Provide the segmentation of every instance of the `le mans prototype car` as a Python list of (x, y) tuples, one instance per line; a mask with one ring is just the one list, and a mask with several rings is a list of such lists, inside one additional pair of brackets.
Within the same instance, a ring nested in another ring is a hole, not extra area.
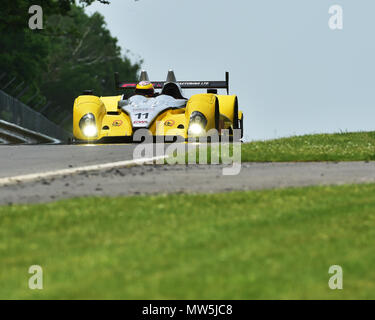
[[(184, 138), (204, 136), (211, 129), (216, 129), (220, 134), (224, 128), (232, 136), (234, 129), (240, 129), (242, 139), (243, 131), (243, 114), (238, 108), (238, 100), (236, 95), (229, 95), (229, 73), (227, 72), (225, 81), (177, 81), (174, 72), (170, 69), (165, 82), (150, 82), (147, 73), (142, 71), (139, 83), (126, 83), (120, 82), (118, 73), (115, 74), (116, 88), (120, 94), (115, 96), (98, 97), (94, 95), (92, 91), (88, 90), (75, 99), (73, 110), (73, 134), (75, 142), (103, 142), (120, 138), (126, 138), (131, 139), (136, 131), (141, 128), (148, 129), (153, 136), (174, 136)], [(188, 99), (183, 96), (182, 89), (207, 89), (207, 93), (193, 95)], [(218, 89), (226, 89), (226, 95), (218, 95)], [(160, 90), (157, 94), (154, 89)]]

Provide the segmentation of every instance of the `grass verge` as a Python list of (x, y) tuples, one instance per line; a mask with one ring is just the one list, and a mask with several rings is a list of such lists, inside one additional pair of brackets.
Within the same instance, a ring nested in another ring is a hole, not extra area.
[[(0, 299), (7, 299), (91, 299), (332, 299), (375, 299), (375, 257), (373, 250), (375, 243), (375, 184), (351, 186), (295, 188), (279, 190), (257, 191), (209, 195), (176, 195), (145, 197), (141, 196), (124, 198), (90, 198), (76, 199), (41, 205), (0, 206)], [(35, 264), (44, 267), (44, 290), (28, 290), (28, 267)], [(328, 288), (328, 270), (331, 265), (341, 265), (344, 271), (344, 289), (333, 291)]]
[(366, 161), (375, 160), (375, 132), (358, 132), (354, 133), (346, 133), (326, 134), (306, 135), (261, 142), (243, 144), (242, 149), (242, 161), (246, 162), (255, 161), (324, 161), (358, 161), (362, 160)]
[[(299, 136), (263, 141), (257, 141), (249, 143), (243, 143), (241, 146), (241, 162), (287, 162), (292, 161), (296, 162), (305, 161), (369, 161), (375, 160), (375, 132), (356, 132), (353, 133), (319, 134)], [(207, 152), (208, 163), (213, 163), (212, 159), (220, 158), (220, 162), (232, 162), (223, 160), (218, 146), (213, 147), (209, 146)], [(233, 148), (231, 145), (229, 157), (233, 158)], [(199, 154), (197, 151), (196, 160), (199, 164)], [(186, 155), (186, 162), (188, 162), (188, 155)], [(216, 154), (215, 158), (211, 156)]]

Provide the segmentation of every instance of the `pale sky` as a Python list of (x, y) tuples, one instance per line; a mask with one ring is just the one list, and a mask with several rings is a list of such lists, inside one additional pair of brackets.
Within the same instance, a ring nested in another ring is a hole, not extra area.
[[(240, 109), (244, 112), (246, 140), (268, 139), (298, 134), (347, 131), (375, 130), (375, 40), (373, 36), (375, 29), (375, 0), (369, 0), (153, 0), (111, 0), (111, 5), (95, 4), (88, 8), (88, 12), (99, 11), (105, 18), (112, 35), (118, 38), (121, 47), (132, 52), (133, 59), (139, 56), (144, 60), (143, 68), (147, 70), (151, 80), (164, 80), (169, 68), (174, 69), (178, 80), (224, 80), (224, 72), (229, 70), (231, 79), (231, 93), (239, 95)], [(336, 4), (342, 5), (344, 13), (344, 30), (331, 30), (328, 25), (329, 7)]]

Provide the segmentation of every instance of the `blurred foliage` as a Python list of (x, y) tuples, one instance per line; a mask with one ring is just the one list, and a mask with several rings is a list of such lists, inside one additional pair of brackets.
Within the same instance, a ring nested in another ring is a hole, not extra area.
[[(31, 107), (39, 105), (38, 109), (49, 101), (59, 112), (63, 110), (71, 112), (74, 98), (86, 89), (93, 89), (96, 95), (109, 95), (115, 93), (113, 74), (116, 70), (124, 80), (136, 80), (141, 61), (133, 63), (123, 55), (116, 38), (112, 37), (107, 27), (103, 16), (98, 13), (88, 16), (83, 8), (96, 0), (81, 0), (76, 2), (72, 0), (36, 0), (32, 2), (25, 0), (2, 0), (2, 13), (0, 20), (0, 72), (6, 72), (8, 79), (17, 77), (17, 83), (24, 81), (29, 88), (20, 100), (29, 103)], [(31, 15), (27, 12), (32, 3), (42, 5), (44, 18), (43, 25), (43, 30), (30, 30), (27, 25)], [(62, 119), (55, 117), (53, 110), (47, 115), (55, 121)], [(109, 1), (98, 1), (104, 3)]]
[(48, 15), (55, 14), (66, 15), (77, 4), (83, 7), (87, 6), (96, 1), (105, 4), (109, 4), (110, 2), (106, 0), (33, 0), (34, 1), (26, 0), (2, 0), (1, 3), (0, 28), (1, 33), (6, 30), (12, 32), (22, 30), (28, 26), (29, 15), (28, 10), (31, 5), (40, 5), (43, 9), (44, 14)]

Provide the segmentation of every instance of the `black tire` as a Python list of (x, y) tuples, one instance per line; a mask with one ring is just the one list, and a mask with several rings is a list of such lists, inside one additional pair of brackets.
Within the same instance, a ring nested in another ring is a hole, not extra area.
[(233, 120), (233, 129), (239, 129), (239, 125), (238, 108), (238, 99), (236, 96), (235, 101), (234, 109)]
[(68, 140), (68, 144), (73, 144), (71, 145), (78, 144), (76, 139), (74, 137), (70, 137)]
[(215, 105), (215, 128), (218, 132), (219, 131), (220, 121), (220, 113), (219, 102), (218, 98), (216, 98)]
[(241, 136), (241, 140), (242, 139), (244, 134), (243, 121), (243, 114), (240, 121)]

